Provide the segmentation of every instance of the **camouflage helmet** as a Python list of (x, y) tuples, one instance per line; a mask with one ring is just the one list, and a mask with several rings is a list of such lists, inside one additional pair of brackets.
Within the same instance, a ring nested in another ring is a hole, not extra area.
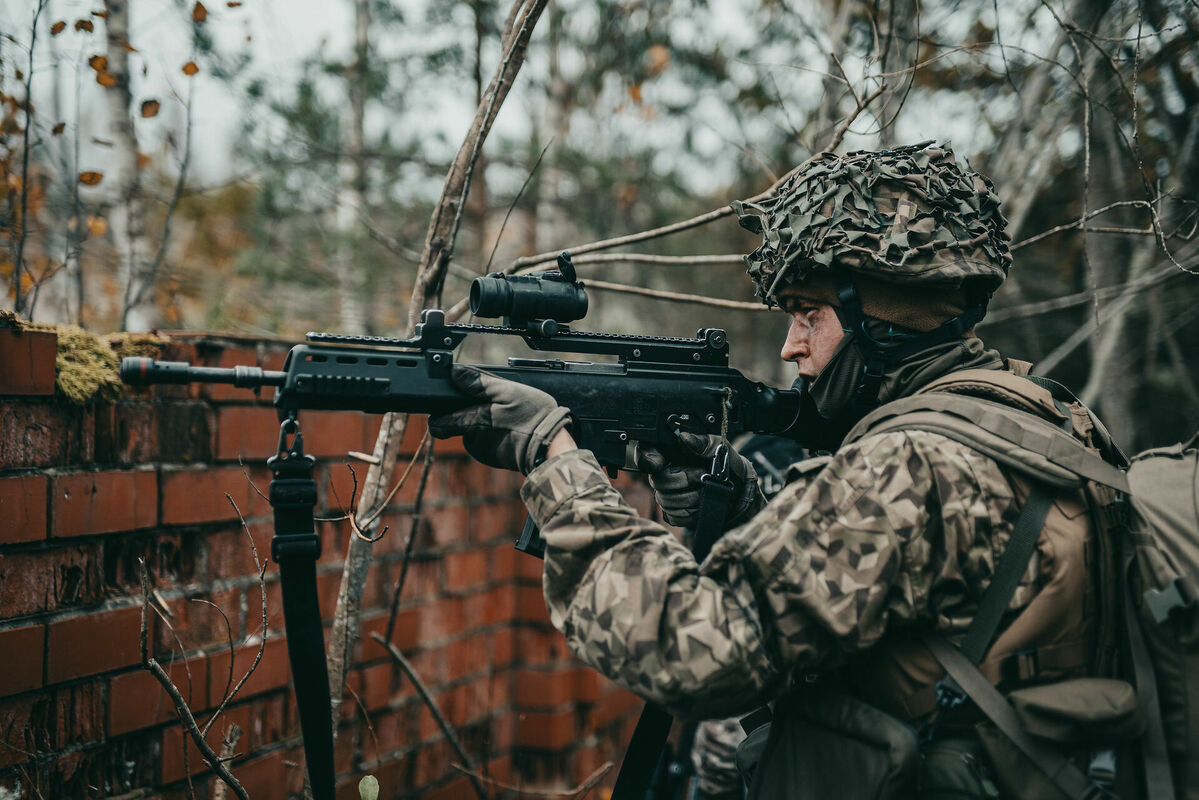
[(1011, 261), (1004, 220), (993, 185), (986, 177), (958, 166), (949, 143), (931, 147), (929, 141), (882, 151), (857, 151), (843, 156), (821, 152), (796, 170), (771, 197), (760, 202), (732, 202), (742, 228), (764, 235), (764, 242), (744, 259), (758, 295), (767, 305), (774, 305), (774, 293), (782, 286), (832, 272), (833, 266), (885, 282), (934, 291), (960, 289), (967, 280), (988, 294), (1004, 281)]

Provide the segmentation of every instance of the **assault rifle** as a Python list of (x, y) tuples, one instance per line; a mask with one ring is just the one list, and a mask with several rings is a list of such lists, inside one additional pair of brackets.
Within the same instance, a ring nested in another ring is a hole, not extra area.
[[(747, 431), (795, 437), (801, 404), (800, 390), (772, 388), (729, 367), (729, 342), (724, 329), (701, 328), (694, 339), (573, 331), (568, 324), (585, 316), (589, 300), (567, 252), (558, 257), (558, 271), (518, 277), (497, 273), (476, 279), (470, 289), (470, 308), (475, 317), (503, 317), (503, 325), (447, 323), (442, 310), (425, 310), (411, 339), (309, 332), (306, 343), (292, 347), (280, 372), (245, 365), (226, 369), (133, 357), (121, 361), (120, 378), (129, 385), (219, 383), (254, 390), (271, 385), (281, 424), (278, 453), (267, 462), (274, 474), (269, 493), (276, 520), (271, 552), (281, 571), (285, 626), (314, 800), (333, 797), (332, 737), (321, 619), (315, 591), (315, 565), (320, 545), (311, 520), (317, 492), (311, 474), (315, 459), (304, 454), (297, 413), (309, 409), (438, 414), (456, 410), (476, 402), (455, 388), (450, 378), (454, 352), (468, 335), (519, 336), (531, 349), (547, 353), (604, 355), (616, 361), (579, 361), (556, 358), (509, 358), (506, 365), (479, 365), (489, 373), (543, 390), (572, 412), (571, 436), (614, 476), (619, 469), (635, 469), (634, 452), (638, 443), (677, 453), (678, 431), (734, 436)], [(630, 749), (653, 750), (618, 780), (614, 797), (642, 795), (671, 721), (664, 711), (648, 705)], [(713, 485), (712, 497), (732, 492), (727, 477), (728, 449), (723, 447), (704, 483)], [(541, 557), (545, 545), (529, 520), (516, 547)], [(622, 793), (622, 783), (636, 789)]]

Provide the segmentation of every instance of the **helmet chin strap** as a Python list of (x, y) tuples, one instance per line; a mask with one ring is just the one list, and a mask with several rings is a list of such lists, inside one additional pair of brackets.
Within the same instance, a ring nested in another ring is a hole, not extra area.
[(851, 406), (861, 413), (877, 407), (882, 384), (887, 368), (914, 354), (934, 346), (960, 337), (984, 318), (990, 298), (990, 293), (966, 287), (968, 307), (963, 312), (930, 331), (919, 333), (900, 332), (889, 329), (887, 339), (876, 339), (867, 328), (867, 323), (877, 321), (863, 313), (859, 293), (849, 276), (841, 275), (836, 279), (836, 292), (844, 316), (843, 325), (856, 339), (865, 358), (865, 363), (852, 397)]

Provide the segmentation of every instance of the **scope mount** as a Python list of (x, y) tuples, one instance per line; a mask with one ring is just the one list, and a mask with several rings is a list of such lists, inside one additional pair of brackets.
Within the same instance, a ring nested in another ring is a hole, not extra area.
[(427, 308), (423, 313), (412, 338), (387, 337), (313, 332), (307, 333), (306, 340), (314, 345), (355, 345), (412, 349), (428, 352), (451, 352), (470, 334), (496, 334), (520, 336), (533, 350), (615, 355), (622, 363), (644, 363), (691, 364), (701, 366), (727, 367), (729, 360), (728, 338), (724, 329), (700, 328), (695, 338), (634, 335), (570, 330), (568, 326), (557, 324), (557, 330), (543, 334), (528, 327), (466, 323), (446, 323), (444, 310)]

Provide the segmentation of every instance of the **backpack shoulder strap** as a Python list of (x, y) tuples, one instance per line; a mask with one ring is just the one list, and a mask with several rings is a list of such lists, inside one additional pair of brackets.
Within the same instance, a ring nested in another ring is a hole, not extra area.
[(903, 430), (922, 430), (937, 433), (976, 449), (1005, 466), (1059, 488), (1077, 487), (1086, 479), (1128, 493), (1128, 483), (1124, 472), (1087, 448), (1076, 437), (1058, 427), (1069, 419), (1048, 390), (1012, 373), (994, 370), (966, 370), (943, 377), (918, 393), (886, 404), (867, 415), (846, 435), (847, 444), (875, 434)]

